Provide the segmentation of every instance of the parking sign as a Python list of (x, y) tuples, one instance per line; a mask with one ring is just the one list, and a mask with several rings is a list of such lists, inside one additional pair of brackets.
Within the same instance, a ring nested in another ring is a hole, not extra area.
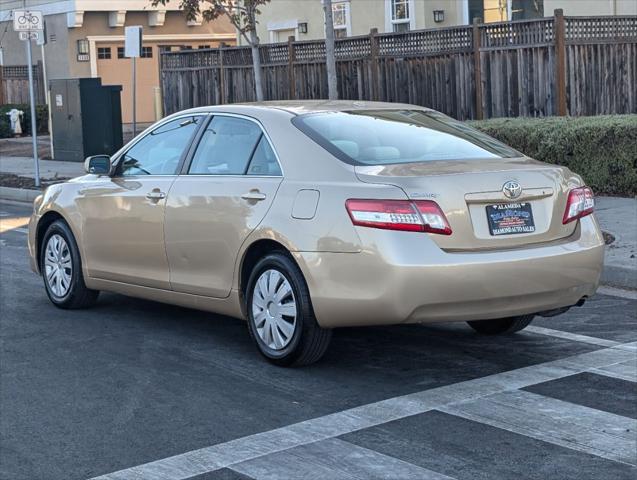
[(13, 25), (14, 31), (18, 32), (29, 31), (36, 31), (43, 30), (43, 16), (41, 11), (21, 10), (14, 11)]

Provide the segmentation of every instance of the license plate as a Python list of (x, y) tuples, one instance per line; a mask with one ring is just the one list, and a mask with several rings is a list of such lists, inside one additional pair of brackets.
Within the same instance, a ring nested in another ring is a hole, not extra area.
[(531, 205), (530, 203), (510, 203), (508, 204), (499, 204), (486, 206), (487, 217), (490, 234), (494, 236), (516, 234), (535, 232), (535, 227)]

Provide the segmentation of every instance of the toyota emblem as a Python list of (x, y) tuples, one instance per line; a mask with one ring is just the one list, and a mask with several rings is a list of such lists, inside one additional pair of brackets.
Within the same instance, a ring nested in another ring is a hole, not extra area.
[(504, 194), (507, 198), (514, 199), (519, 197), (522, 193), (522, 188), (520, 184), (516, 181), (507, 181), (503, 186), (502, 190)]

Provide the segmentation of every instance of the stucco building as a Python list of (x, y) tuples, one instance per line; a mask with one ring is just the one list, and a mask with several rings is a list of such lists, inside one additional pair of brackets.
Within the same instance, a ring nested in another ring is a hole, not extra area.
[[(64, 78), (101, 77), (103, 84), (123, 85), (122, 98), (123, 119), (126, 124), (132, 120), (131, 93), (131, 60), (124, 57), (124, 26), (141, 25), (144, 29), (142, 57), (137, 60), (138, 86), (137, 118), (139, 122), (150, 122), (155, 120), (154, 91), (159, 84), (159, 55), (161, 50), (197, 49), (217, 46), (222, 42), (234, 45), (236, 37), (235, 31), (228, 21), (221, 19), (211, 23), (187, 20), (182, 12), (178, 11), (179, 0), (173, 0), (165, 6), (152, 7), (150, 0), (28, 0), (27, 8), (43, 12), (46, 25), (47, 43), (44, 48), (48, 77), (52, 79)], [(4, 65), (26, 65), (25, 45), (19, 39), (12, 26), (12, 11), (23, 7), (23, 0), (0, 0), (0, 38), (1, 60)], [(34, 44), (33, 55), (34, 63), (41, 60), (41, 49)]]
[[(468, 24), (476, 16), (488, 22), (536, 18), (553, 15), (553, 11), (558, 8), (563, 9), (566, 16), (637, 15), (637, 0), (340, 0), (333, 0), (333, 10), (334, 24), (337, 37), (344, 37), (368, 34), (373, 26), (381, 32), (394, 32)], [(324, 37), (324, 19), (321, 0), (274, 0), (262, 7), (257, 30), (262, 43), (287, 41), (289, 36), (293, 36), (298, 40), (310, 40)]]

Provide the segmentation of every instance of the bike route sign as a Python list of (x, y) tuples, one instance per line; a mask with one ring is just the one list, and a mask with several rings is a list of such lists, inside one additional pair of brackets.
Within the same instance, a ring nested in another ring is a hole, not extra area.
[(19, 10), (14, 11), (13, 27), (15, 32), (32, 31), (36, 31), (43, 30), (44, 26), (43, 16), (41, 11)]

